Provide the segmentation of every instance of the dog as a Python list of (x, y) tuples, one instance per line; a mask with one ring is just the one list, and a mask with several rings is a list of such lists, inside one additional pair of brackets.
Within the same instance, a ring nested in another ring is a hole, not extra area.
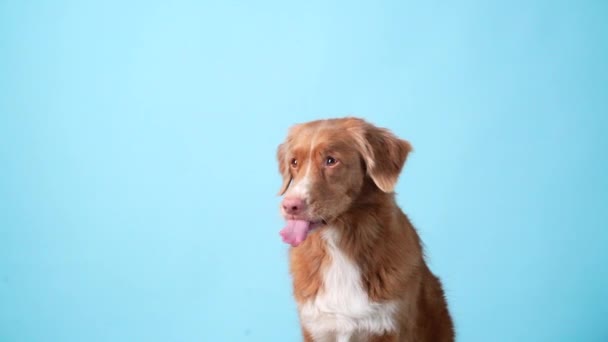
[(418, 341), (449, 342), (455, 339), (454, 328), (440, 280), (430, 271), (424, 259), (420, 238), (411, 223), (396, 203), (394, 189), (406, 159), (412, 148), (410, 143), (397, 137), (387, 129), (377, 127), (361, 118), (345, 117), (297, 124), (290, 128), (286, 140), (277, 147), (277, 158), (282, 179), (280, 212), (288, 224), (280, 232), (283, 241), (289, 244), (290, 273), (293, 279), (293, 294), (297, 303), (300, 324), (304, 341)]

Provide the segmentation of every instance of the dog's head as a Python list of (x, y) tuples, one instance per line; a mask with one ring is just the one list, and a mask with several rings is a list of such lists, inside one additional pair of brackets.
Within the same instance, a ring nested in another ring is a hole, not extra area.
[(335, 219), (348, 210), (355, 200), (359, 197), (366, 182), (384, 192), (392, 192), (411, 147), (407, 141), (399, 139), (389, 131), (375, 126), (357, 117), (315, 121), (296, 125), (291, 128), (285, 142), (279, 145), (277, 153), (279, 169), (284, 181), (278, 194), (284, 195), (281, 205), (281, 212), (287, 220), (305, 221), (314, 224)]

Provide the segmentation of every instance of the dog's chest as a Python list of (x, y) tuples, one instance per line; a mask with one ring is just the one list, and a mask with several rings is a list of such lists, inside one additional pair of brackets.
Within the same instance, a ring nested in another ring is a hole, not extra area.
[(370, 300), (368, 295), (362, 284), (361, 272), (358, 266), (343, 253), (337, 245), (339, 234), (334, 228), (327, 227), (322, 233), (331, 262), (321, 271), (322, 287), (316, 297), (298, 305), (300, 317), (303, 325), (317, 341), (355, 341), (371, 334), (380, 334), (396, 330), (394, 319), (397, 303), (389, 302), (375, 302)]

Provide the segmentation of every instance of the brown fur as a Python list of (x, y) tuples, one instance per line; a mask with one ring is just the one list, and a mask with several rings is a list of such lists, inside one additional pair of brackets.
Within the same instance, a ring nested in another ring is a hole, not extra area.
[[(287, 192), (291, 182), (299, 181), (310, 164), (312, 184), (308, 203), (307, 220), (323, 220), (340, 231), (339, 248), (359, 266), (362, 276), (361, 281), (371, 300), (379, 302), (389, 300), (401, 302), (398, 313), (398, 330), (394, 335), (370, 336), (370, 341), (454, 341), (454, 329), (439, 279), (432, 274), (425, 263), (420, 239), (411, 223), (396, 203), (393, 190), (411, 147), (409, 143), (396, 137), (387, 130), (378, 128), (358, 118), (322, 120), (294, 126), (285, 141), (278, 149), (279, 168), (283, 178), (280, 194)], [(331, 261), (320, 233), (322, 227), (311, 233), (301, 245), (290, 250), (290, 267), (293, 278), (293, 288), (296, 301), (302, 303), (315, 297), (323, 289), (322, 270)], [(339, 161), (331, 166), (323, 164), (329, 155)], [(303, 328), (304, 341), (312, 341), (310, 334)], [(292, 165), (292, 159), (297, 159), (297, 165)]]

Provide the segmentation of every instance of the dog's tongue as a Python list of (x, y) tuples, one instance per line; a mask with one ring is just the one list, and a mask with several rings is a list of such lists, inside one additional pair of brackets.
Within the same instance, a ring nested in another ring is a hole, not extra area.
[(298, 246), (300, 244), (305, 240), (310, 229), (311, 224), (309, 221), (299, 220), (287, 220), (287, 226), (280, 231), (280, 234), (284, 242), (289, 244), (294, 247)]

